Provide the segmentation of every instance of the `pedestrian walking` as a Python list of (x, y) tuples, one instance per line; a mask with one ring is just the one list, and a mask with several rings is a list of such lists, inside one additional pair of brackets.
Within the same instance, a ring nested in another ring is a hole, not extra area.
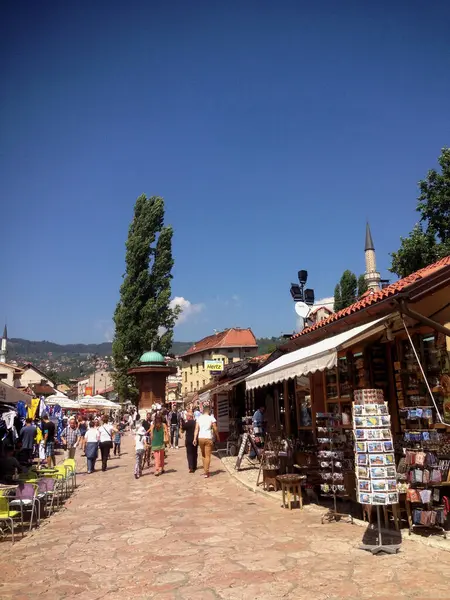
[(98, 456), (99, 442), (100, 438), (99, 425), (99, 419), (97, 418), (89, 423), (89, 427), (86, 432), (85, 438), (86, 442), (85, 452), (87, 460), (87, 470), (88, 474), (94, 472), (95, 468), (95, 464)]
[(209, 477), (210, 464), (213, 445), (213, 432), (217, 439), (218, 435), (215, 416), (210, 415), (210, 410), (209, 406), (205, 406), (203, 410), (203, 414), (197, 419), (196, 424), (194, 438), (194, 445), (199, 445), (201, 451), (205, 478)]
[(170, 428), (170, 442), (171, 448), (175, 448), (178, 449), (179, 439), (180, 415), (175, 407), (169, 413), (167, 418), (167, 422)]
[(25, 426), (20, 431), (19, 437), (21, 444), (21, 453), (26, 463), (30, 463), (32, 459), (34, 446), (34, 441), (37, 433), (37, 429), (33, 422), (31, 418), (27, 418), (25, 422)]
[(100, 448), (102, 463), (102, 471), (106, 471), (110, 451), (113, 446), (113, 435), (115, 431), (114, 427), (109, 423), (109, 419), (106, 415), (102, 418), (102, 422), (99, 428), (100, 438), (99, 446)]
[(62, 443), (65, 448), (65, 459), (74, 459), (76, 450), (80, 436), (80, 432), (77, 426), (76, 420), (74, 416), (70, 417), (68, 426), (64, 429), (62, 433), (61, 438)]
[(193, 415), (192, 411), (186, 411), (186, 418), (182, 422), (182, 429), (185, 434), (185, 441), (186, 451), (189, 473), (194, 473), (197, 468), (198, 446), (195, 444), (194, 446), (194, 438), (196, 426), (196, 422)]
[(121, 440), (123, 433), (123, 429), (124, 425), (122, 423), (118, 423), (115, 430), (113, 444), (114, 442), (114, 456), (118, 455), (119, 459), (121, 455)]
[(85, 448), (86, 442), (85, 437), (87, 430), (87, 422), (86, 417), (82, 416), (79, 422), (78, 427), (80, 434), (80, 441), (79, 439), (80, 451), (82, 452), (82, 456), (85, 456)]
[(44, 439), (45, 453), (47, 461), (47, 467), (50, 468), (54, 467), (56, 465), (55, 456), (55, 447), (54, 449), (55, 441), (56, 427), (54, 422), (50, 421), (48, 414), (43, 414), (43, 431)]
[(145, 429), (142, 425), (138, 429), (135, 438), (135, 445), (136, 457), (134, 475), (137, 480), (142, 474), (143, 466), (143, 461), (144, 457), (147, 447), (147, 437)]
[(151, 445), (155, 460), (155, 476), (158, 476), (164, 472), (164, 458), (165, 446), (169, 441), (169, 435), (166, 423), (164, 423), (161, 415), (156, 415), (155, 420), (151, 428)]

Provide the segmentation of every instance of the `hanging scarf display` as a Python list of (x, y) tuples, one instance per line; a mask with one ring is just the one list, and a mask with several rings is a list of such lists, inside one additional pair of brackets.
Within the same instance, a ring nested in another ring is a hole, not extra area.
[(41, 418), (46, 413), (48, 409), (46, 404), (45, 403), (44, 397), (41, 397), (40, 400), (38, 415)]
[(38, 398), (32, 398), (31, 401), (30, 405), (27, 412), (27, 417), (32, 419), (33, 421), (36, 417), (36, 413), (40, 403), (40, 399)]
[(61, 444), (61, 439), (62, 433), (64, 429), (63, 419), (62, 416), (58, 419), (57, 430), (57, 439), (60, 444)]
[(21, 418), (25, 419), (27, 415), (27, 409), (26, 405), (23, 401), (19, 401), (16, 406), (16, 410), (20, 418)]

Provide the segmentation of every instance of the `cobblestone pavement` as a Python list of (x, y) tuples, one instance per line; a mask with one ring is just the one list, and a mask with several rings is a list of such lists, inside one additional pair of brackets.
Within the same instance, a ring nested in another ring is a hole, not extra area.
[(124, 441), (125, 457), (111, 460), (108, 472), (79, 476), (80, 486), (64, 509), (50, 518), (36, 531), (11, 547), (7, 541), (2, 543), (0, 598), (19, 600), (78, 598), (82, 600), (141, 600), (155, 598), (160, 600), (269, 599), (359, 600), (404, 598), (437, 600), (450, 598), (450, 553), (404, 540), (399, 555), (375, 557), (357, 548), (366, 530), (344, 523), (321, 524), (316, 510), (284, 510), (265, 497), (251, 493), (229, 476), (218, 459), (213, 459), (211, 478), (205, 481), (198, 472), (192, 475), (187, 472), (184, 449), (170, 451), (166, 474), (158, 478), (147, 472), (137, 482), (133, 476), (132, 438), (126, 437)]

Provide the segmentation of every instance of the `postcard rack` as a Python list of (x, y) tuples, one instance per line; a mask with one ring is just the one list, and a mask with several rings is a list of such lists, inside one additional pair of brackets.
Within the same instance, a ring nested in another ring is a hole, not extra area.
[(380, 515), (380, 507), (398, 503), (397, 477), (389, 411), (381, 389), (354, 390), (353, 421), (355, 440), (355, 462), (358, 502), (363, 505), (375, 505), (377, 513), (377, 524), (378, 540), (376, 544), (362, 544), (361, 549), (369, 551), (375, 554), (382, 552), (394, 554), (400, 549), (399, 545), (383, 545)]
[(354, 518), (349, 514), (345, 514), (338, 511), (337, 506), (337, 498), (348, 498), (344, 483), (345, 447), (347, 443), (347, 437), (345, 432), (342, 427), (342, 415), (330, 413), (316, 413), (318, 456), (321, 481), (320, 488), (322, 497), (331, 497), (333, 500), (333, 507), (328, 510), (322, 517), (322, 524), (325, 522), (339, 521), (343, 517), (349, 519), (352, 523)]

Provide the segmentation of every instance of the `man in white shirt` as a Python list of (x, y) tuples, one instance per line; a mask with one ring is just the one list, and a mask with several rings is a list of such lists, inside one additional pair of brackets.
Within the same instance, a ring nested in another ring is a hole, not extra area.
[(213, 432), (217, 440), (218, 434), (216, 420), (210, 413), (210, 406), (205, 406), (203, 410), (203, 414), (197, 419), (194, 436), (194, 445), (199, 445), (201, 451), (205, 478), (209, 478), (209, 472), (211, 457), (213, 446)]

